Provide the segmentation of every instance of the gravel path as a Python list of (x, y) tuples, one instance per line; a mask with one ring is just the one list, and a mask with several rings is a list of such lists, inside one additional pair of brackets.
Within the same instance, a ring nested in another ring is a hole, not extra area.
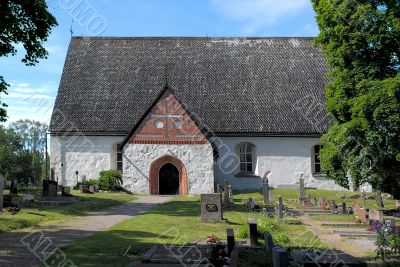
[[(9, 233), (0, 234), (0, 267), (25, 267), (29, 266), (38, 267), (43, 265), (40, 259), (45, 259), (50, 255), (57, 253), (56, 255), (60, 255), (59, 262), (63, 261), (62, 256), (63, 254), (59, 248), (67, 245), (78, 239), (92, 235), (97, 232), (102, 231), (122, 221), (130, 218), (147, 211), (155, 206), (169, 201), (172, 198), (168, 196), (138, 196), (138, 199), (131, 202), (102, 211), (89, 214), (85, 216), (81, 216), (57, 225), (43, 227), (33, 230), (32, 229), (17, 231)], [(65, 267), (73, 266), (64, 261)]]

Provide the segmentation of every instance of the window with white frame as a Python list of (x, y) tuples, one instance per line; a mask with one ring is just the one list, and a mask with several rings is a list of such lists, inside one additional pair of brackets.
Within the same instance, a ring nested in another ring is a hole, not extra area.
[(253, 166), (253, 152), (254, 147), (252, 144), (248, 143), (242, 143), (244, 144), (240, 144), (239, 148), (240, 168), (240, 172), (254, 173)]
[(315, 145), (313, 148), (313, 173), (316, 174), (320, 174), (322, 173), (320, 157), (320, 152), (323, 147), (323, 145), (322, 145), (318, 144), (320, 145)]
[(118, 146), (117, 151), (117, 170), (119, 171), (123, 171), (123, 153), (122, 151)]

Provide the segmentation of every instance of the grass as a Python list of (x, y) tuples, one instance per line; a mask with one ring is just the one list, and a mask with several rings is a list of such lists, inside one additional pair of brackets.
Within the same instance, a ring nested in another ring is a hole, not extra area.
[[(214, 234), (222, 239), (226, 239), (226, 228), (232, 228), (236, 231), (241, 225), (246, 224), (249, 217), (253, 217), (266, 219), (260, 215), (251, 212), (246, 208), (245, 204), (248, 197), (262, 198), (259, 193), (245, 193), (243, 194), (235, 194), (232, 210), (224, 212), (224, 218), (228, 221), (224, 223), (205, 223), (200, 220), (200, 201), (198, 196), (178, 197), (168, 203), (160, 205), (145, 213), (124, 221), (103, 232), (76, 241), (62, 250), (69, 260), (80, 266), (124, 266), (130, 262), (140, 259), (148, 248), (156, 244), (185, 244), (206, 239), (208, 235)], [(295, 225), (283, 223), (276, 223), (279, 227), (272, 232), (275, 241), (280, 234), (285, 233), (290, 237), (290, 246), (303, 247), (315, 246), (325, 247), (317, 238), (307, 231), (304, 225)], [(127, 250), (134, 250), (137, 255), (123, 256)]]
[(350, 223), (354, 223), (356, 220), (355, 216), (351, 215), (333, 214), (311, 214), (313, 215), (307, 215), (314, 221), (327, 222), (331, 222)]
[(67, 204), (55, 207), (23, 207), (20, 212), (14, 215), (6, 215), (0, 216), (0, 233), (30, 227), (36, 226), (40, 224), (54, 224), (61, 221), (86, 214), (93, 211), (98, 211), (113, 206), (119, 205), (135, 199), (135, 196), (124, 193), (107, 193), (85, 194), (79, 193), (79, 191), (73, 191), (72, 194), (76, 197), (78, 197), (80, 201), (75, 203)]

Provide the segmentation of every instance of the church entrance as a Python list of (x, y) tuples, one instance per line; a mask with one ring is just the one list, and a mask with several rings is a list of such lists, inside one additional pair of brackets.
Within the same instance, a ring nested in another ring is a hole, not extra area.
[(179, 195), (179, 172), (175, 165), (171, 163), (165, 163), (161, 168), (159, 172), (159, 194), (162, 195)]
[(151, 163), (149, 175), (149, 193), (153, 195), (188, 195), (188, 179), (186, 169), (183, 163), (177, 158), (173, 156), (169, 155), (165, 155), (155, 160)]

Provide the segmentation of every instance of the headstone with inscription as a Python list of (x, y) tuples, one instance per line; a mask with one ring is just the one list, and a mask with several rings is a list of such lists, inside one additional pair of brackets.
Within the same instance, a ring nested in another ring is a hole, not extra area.
[(201, 194), (201, 219), (204, 221), (220, 221), (223, 219), (222, 208), (222, 198), (221, 193), (211, 193), (209, 194)]
[(3, 208), (3, 196), (4, 192), (3, 194), (4, 188), (4, 178), (0, 173), (0, 215), (2, 214)]
[(370, 209), (368, 214), (370, 215), (368, 216), (370, 221), (375, 220), (373, 221), (378, 221), (383, 222), (384, 214), (382, 210), (378, 210)]
[(267, 180), (263, 182), (263, 199), (266, 204), (270, 201), (269, 194), (269, 185), (268, 178)]
[(250, 246), (252, 246), (254, 247), (258, 245), (258, 235), (257, 226), (257, 222), (255, 218), (248, 218), (249, 231), (250, 241)]

